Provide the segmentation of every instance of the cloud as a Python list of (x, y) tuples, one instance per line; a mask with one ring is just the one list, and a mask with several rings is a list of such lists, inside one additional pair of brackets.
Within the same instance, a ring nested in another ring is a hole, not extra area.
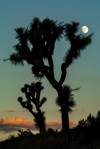
[(70, 121), (70, 128), (73, 128), (77, 126), (77, 122), (75, 121)]
[(12, 113), (17, 113), (15, 112), (19, 113), (17, 112), (22, 113), (26, 112), (26, 110), (17, 110), (9, 109), (11, 110), (7, 110), (3, 112)]
[[(33, 121), (25, 119), (26, 118), (19, 117), (15, 117), (17, 118), (1, 118), (0, 121), (0, 131), (7, 132), (17, 131), (22, 128), (25, 128), (30, 129), (36, 131), (36, 128)], [(61, 122), (57, 121), (49, 121), (46, 123), (47, 127), (47, 128), (60, 129), (61, 129)], [(70, 121), (70, 128), (74, 127), (78, 124), (76, 122), (72, 121)]]
[(15, 131), (20, 130), (18, 129), (24, 128), (35, 129), (33, 122), (29, 120), (23, 118), (17, 117), (15, 118), (1, 118), (0, 121), (0, 131), (8, 132)]
[(14, 113), (19, 111), (17, 111), (13, 110), (9, 110), (5, 112), (10, 113)]
[(47, 122), (47, 128), (60, 129), (61, 127), (61, 123), (58, 121), (49, 121), (51, 122)]
[[(48, 128), (61, 129), (61, 122), (57, 121), (50, 121), (52, 122), (47, 122), (47, 126)], [(70, 127), (71, 128), (75, 127), (77, 124), (78, 123), (74, 121), (70, 121), (69, 123)]]

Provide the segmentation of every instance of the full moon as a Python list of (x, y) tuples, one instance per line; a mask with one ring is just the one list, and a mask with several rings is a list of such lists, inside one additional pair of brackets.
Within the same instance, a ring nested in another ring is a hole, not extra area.
[(82, 26), (82, 32), (84, 33), (88, 33), (89, 30), (87, 26)]

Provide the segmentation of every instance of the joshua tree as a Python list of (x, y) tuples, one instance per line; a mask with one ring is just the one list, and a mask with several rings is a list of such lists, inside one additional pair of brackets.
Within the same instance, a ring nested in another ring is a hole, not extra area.
[(65, 85), (64, 85), (62, 90), (63, 90), (62, 98), (61, 98), (58, 96), (56, 100), (57, 105), (62, 109), (59, 110), (62, 112), (61, 110), (64, 110), (60, 107), (62, 107), (62, 105), (66, 107), (66, 113), (67, 115), (66, 114), (65, 118), (63, 117), (62, 119), (65, 119), (67, 116), (67, 128), (68, 137), (70, 140), (69, 126), (69, 112), (72, 112), (72, 109), (75, 105), (74, 97), (73, 96), (72, 91), (78, 90), (80, 88), (72, 89), (70, 88), (72, 87)]
[[(68, 24), (63, 24), (56, 21), (51, 20), (47, 18), (42, 21), (41, 22), (38, 18), (34, 18), (29, 28), (18, 28), (15, 30), (17, 34), (16, 39), (17, 37), (18, 42), (19, 43), (15, 45), (15, 48), (16, 52), (11, 55), (10, 58), (11, 62), (16, 65), (17, 64), (24, 64), (25, 60), (28, 64), (32, 65), (32, 72), (37, 78), (41, 78), (45, 76), (54, 89), (56, 90), (59, 98), (63, 100), (63, 84), (65, 80), (69, 66), (73, 63), (75, 59), (76, 59), (80, 56), (80, 52), (86, 48), (91, 42), (91, 38), (92, 34), (88, 35), (86, 35), (78, 34), (79, 25), (80, 24), (76, 22), (72, 22)], [(61, 65), (61, 75), (59, 80), (56, 79), (54, 72), (54, 66), (53, 55), (56, 41), (64, 36), (66, 40), (70, 42), (70, 47), (66, 54), (65, 55), (64, 59)], [(62, 130), (65, 134), (68, 130), (67, 113), (65, 104), (62, 104), (61, 107), (62, 126)], [(45, 64), (45, 59), (47, 60), (48, 64), (46, 62)]]
[(40, 94), (43, 89), (43, 87), (41, 83), (42, 82), (39, 82), (35, 83), (30, 84), (32, 85), (25, 84), (23, 88), (21, 90), (23, 94), (24, 92), (26, 99), (27, 100), (23, 100), (23, 98), (21, 97), (18, 98), (18, 100), (23, 108), (25, 108), (34, 116), (34, 120), (36, 124), (37, 128), (38, 127), (40, 131), (41, 134), (41, 132), (44, 133), (46, 131), (45, 120), (44, 112), (42, 111), (41, 110), (42, 105), (46, 102), (46, 98), (44, 96), (41, 100), (40, 98)]

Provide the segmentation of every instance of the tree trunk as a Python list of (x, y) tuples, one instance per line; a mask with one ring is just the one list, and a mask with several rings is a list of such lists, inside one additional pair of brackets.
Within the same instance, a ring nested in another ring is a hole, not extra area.
[(46, 131), (45, 123), (44, 123), (40, 126), (39, 131), (40, 129), (40, 133), (45, 133)]
[(65, 106), (62, 106), (61, 108), (61, 112), (62, 126), (62, 132), (67, 142), (69, 143), (70, 139), (69, 126), (69, 117), (67, 109)]

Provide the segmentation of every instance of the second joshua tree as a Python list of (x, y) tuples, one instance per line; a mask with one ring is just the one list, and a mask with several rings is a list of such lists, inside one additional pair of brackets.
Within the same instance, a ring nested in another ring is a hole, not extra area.
[(46, 102), (46, 98), (44, 96), (41, 100), (40, 98), (40, 94), (43, 89), (43, 87), (41, 83), (42, 82), (39, 82), (35, 83), (30, 84), (32, 85), (25, 84), (23, 88), (20, 90), (25, 94), (26, 100), (22, 100), (24, 99), (21, 97), (18, 98), (18, 100), (23, 108), (25, 108), (34, 116), (34, 120), (36, 124), (37, 128), (38, 127), (40, 131), (40, 133), (44, 133), (46, 131), (45, 120), (44, 112), (41, 109), (42, 105)]

